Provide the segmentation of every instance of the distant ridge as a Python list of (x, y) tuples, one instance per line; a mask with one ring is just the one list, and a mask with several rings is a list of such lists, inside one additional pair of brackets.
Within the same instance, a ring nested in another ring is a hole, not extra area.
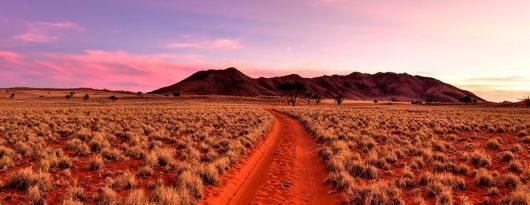
[(325, 98), (333, 98), (339, 94), (350, 99), (361, 100), (371, 100), (376, 99), (380, 100), (409, 101), (458, 102), (461, 97), (468, 96), (480, 102), (485, 100), (470, 92), (456, 87), (433, 78), (406, 74), (399, 74), (390, 72), (370, 74), (355, 72), (348, 75), (338, 75), (324, 76), (312, 78), (304, 78), (296, 74), (269, 78), (252, 78), (246, 75), (235, 68), (231, 67), (223, 70), (207, 70), (197, 72), (185, 79), (175, 84), (152, 91), (153, 94), (163, 94), (177, 91), (184, 94), (203, 95), (263, 96), (277, 96), (283, 94), (276, 89), (277, 85), (284, 82), (300, 82), (305, 84), (309, 92), (321, 95)]

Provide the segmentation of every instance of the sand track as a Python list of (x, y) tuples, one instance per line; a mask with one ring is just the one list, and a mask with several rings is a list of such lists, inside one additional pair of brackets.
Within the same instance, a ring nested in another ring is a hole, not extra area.
[(330, 204), (339, 204), (338, 198), (329, 194), (332, 188), (322, 183), (325, 177), (325, 170), (316, 151), (316, 144), (304, 128), (299, 122), (288, 116), (269, 109), (274, 118), (274, 124), (270, 133), (242, 162), (229, 172), (224, 175), (221, 180), (221, 185), (208, 188), (206, 198), (198, 203), (211, 205), (226, 204)]

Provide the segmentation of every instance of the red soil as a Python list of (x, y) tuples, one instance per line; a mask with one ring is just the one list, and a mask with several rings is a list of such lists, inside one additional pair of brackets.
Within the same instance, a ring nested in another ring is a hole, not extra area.
[(329, 194), (332, 188), (323, 183), (326, 174), (315, 149), (317, 145), (299, 122), (283, 114), (270, 110), (274, 117), (274, 126), (265, 140), (254, 150), (252, 154), (229, 172), (222, 176), (221, 186), (207, 188), (206, 198), (198, 204), (323, 204), (339, 204), (339, 198)]

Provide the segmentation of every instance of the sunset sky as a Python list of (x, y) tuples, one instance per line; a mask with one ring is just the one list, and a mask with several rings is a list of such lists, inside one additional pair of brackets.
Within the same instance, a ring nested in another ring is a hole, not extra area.
[(429, 76), (471, 91), (488, 100), (496, 101), (509, 100), (513, 101), (530, 94), (530, 0), (512, 0), (496, 1), (490, 0), (332, 0), (211, 0), (92, 0), (88, 1), (60, 0), (0, 0), (0, 87), (28, 86), (33, 87), (86, 87), (138, 91), (150, 91), (179, 81), (198, 70), (235, 67), (252, 77), (281, 75), (297, 73), (305, 77), (313, 77), (328, 74), (348, 74), (355, 71), (370, 73), (393, 72)]

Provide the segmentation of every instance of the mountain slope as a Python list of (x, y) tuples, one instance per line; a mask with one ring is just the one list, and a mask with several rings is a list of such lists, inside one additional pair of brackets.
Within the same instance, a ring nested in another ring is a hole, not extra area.
[(282, 95), (282, 93), (276, 89), (277, 85), (284, 82), (301, 82), (305, 84), (309, 92), (321, 95), (326, 98), (332, 98), (338, 95), (342, 95), (349, 99), (366, 100), (376, 99), (383, 100), (412, 101), (458, 102), (458, 99), (464, 96), (469, 96), (479, 101), (484, 101), (483, 99), (468, 91), (462, 90), (456, 87), (433, 78), (403, 74), (398, 74), (389, 72), (385, 73), (368, 74), (356, 72), (346, 75), (340, 75), (324, 76), (312, 78), (304, 78), (295, 74), (285, 76), (268, 78), (252, 78), (247, 76), (235, 68), (229, 68), (222, 70), (212, 70), (200, 71), (177, 83), (154, 91), (151, 93), (158, 94), (168, 93), (176, 91), (186, 94), (207, 95), (232, 95), (237, 96)]

